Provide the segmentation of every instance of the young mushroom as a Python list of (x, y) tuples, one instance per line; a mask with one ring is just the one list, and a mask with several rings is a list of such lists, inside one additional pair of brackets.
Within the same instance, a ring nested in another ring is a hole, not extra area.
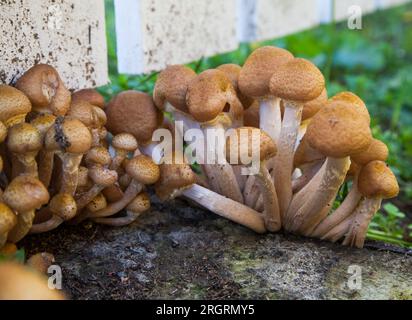
[(16, 124), (20, 123), (25, 122), (26, 115), (31, 111), (32, 107), (30, 101), (23, 92), (20, 91), (13, 87), (6, 85), (0, 85), (0, 121), (4, 124), (6, 128), (9, 128)]
[(8, 236), (8, 233), (16, 226), (17, 222), (17, 218), (13, 211), (4, 203), (0, 202), (0, 250), (6, 244)]
[(285, 109), (280, 136), (278, 144), (278, 153), (275, 159), (273, 174), (275, 178), (275, 184), (278, 194), (280, 211), (283, 218), (289, 206), (292, 196), (292, 181), (293, 159), (298, 132), (301, 121), (302, 112), (304, 103), (308, 102), (315, 99), (320, 96), (325, 87), (325, 80), (322, 74), (314, 64), (307, 60), (299, 58), (295, 58), (279, 66), (271, 78), (269, 87), (272, 95), (282, 98), (284, 102)]
[(126, 133), (121, 133), (114, 136), (112, 140), (111, 145), (115, 151), (116, 154), (111, 163), (110, 169), (116, 171), (120, 168), (123, 162), (127, 157), (129, 153), (133, 153), (138, 147), (138, 143), (136, 139), (132, 134)]

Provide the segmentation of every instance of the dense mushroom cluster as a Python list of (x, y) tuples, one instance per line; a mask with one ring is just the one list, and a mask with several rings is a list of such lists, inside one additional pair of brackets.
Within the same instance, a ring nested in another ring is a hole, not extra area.
[[(397, 195), (399, 188), (395, 177), (385, 162), (388, 155), (387, 146), (372, 137), (368, 110), (362, 100), (352, 93), (346, 91), (328, 99), (323, 75), (313, 63), (301, 58), (296, 58), (286, 50), (274, 47), (262, 47), (252, 53), (243, 67), (229, 64), (197, 74), (186, 66), (170, 66), (159, 74), (152, 96), (133, 90), (120, 93), (107, 104), (97, 91), (89, 89), (72, 93), (67, 90), (55, 69), (47, 65), (36, 65), (25, 73), (14, 86), (0, 85), (0, 129), (3, 191), (0, 206), (0, 248), (7, 242), (16, 243), (29, 233), (38, 233), (52, 230), (64, 222), (78, 223), (86, 219), (112, 226), (123, 226), (133, 222), (150, 207), (150, 198), (146, 190), (146, 185), (153, 185), (157, 197), (163, 202), (181, 196), (197, 203), (215, 213), (260, 233), (284, 230), (302, 235), (334, 241), (343, 240), (344, 245), (363, 247), (368, 225), (383, 200)], [(196, 155), (199, 165), (196, 171), (176, 145), (179, 140), (182, 144), (190, 129), (201, 130), (205, 153)], [(159, 127), (168, 130), (175, 139), (169, 150), (161, 150), (152, 135)], [(254, 151), (250, 147), (257, 144), (259, 148), (259, 169), (257, 174), (245, 175), (243, 170), (252, 164), (240, 162)], [(350, 182), (351, 190), (338, 209), (331, 209), (342, 184)], [(227, 133), (224, 140), (217, 143), (206, 134), (210, 128)], [(248, 143), (245, 149), (239, 142), (242, 134), (246, 134)], [(209, 156), (221, 160), (215, 163), (208, 162)], [(175, 121), (181, 121), (184, 126), (178, 126)], [(167, 157), (173, 161), (162, 162)]]

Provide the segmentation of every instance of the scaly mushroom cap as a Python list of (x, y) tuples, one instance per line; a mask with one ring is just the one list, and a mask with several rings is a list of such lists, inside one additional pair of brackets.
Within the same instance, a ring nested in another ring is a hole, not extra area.
[(164, 111), (165, 102), (169, 102), (175, 108), (185, 113), (189, 113), (186, 103), (186, 95), (189, 83), (196, 77), (196, 73), (191, 69), (182, 65), (173, 65), (168, 67), (160, 73), (156, 82), (153, 93), (153, 98), (156, 105), (160, 110)]
[(271, 94), (285, 100), (300, 102), (307, 102), (318, 98), (321, 94), (325, 87), (325, 80), (320, 70), (311, 62), (305, 59), (300, 58), (296, 58), (281, 65), (273, 75), (270, 80), (270, 90)]
[(244, 112), (244, 125), (246, 126), (258, 128), (260, 127), (260, 107), (259, 103), (256, 99), (253, 104), (247, 109)]
[(302, 139), (295, 153), (294, 158), (294, 167), (297, 168), (301, 167), (302, 165), (310, 163), (324, 159), (324, 155), (322, 155), (319, 151), (315, 149), (310, 146), (307, 140), (307, 136), (305, 135)]
[(231, 82), (237, 94), (239, 99), (243, 105), (244, 109), (248, 109), (253, 103), (255, 101), (254, 99), (244, 95), (240, 90), (238, 81), (242, 67), (236, 64), (224, 64), (217, 67), (217, 70), (224, 72)]
[(341, 158), (362, 152), (368, 148), (372, 140), (372, 136), (369, 126), (360, 115), (359, 108), (345, 102), (335, 101), (329, 101), (313, 118), (307, 129), (306, 135), (309, 145), (328, 157)]
[(126, 167), (126, 171), (128, 175), (140, 183), (147, 185), (154, 184), (158, 180), (160, 175), (159, 166), (155, 164), (151, 158), (145, 155), (138, 155), (127, 162)]
[(67, 221), (75, 217), (77, 212), (77, 207), (76, 202), (72, 195), (65, 193), (57, 193), (51, 200), (49, 204), (50, 211), (55, 215), (59, 216), (59, 217), (65, 221)]
[(155, 190), (156, 194), (160, 200), (165, 201), (172, 199), (179, 195), (183, 191), (191, 186), (196, 183), (196, 178), (194, 173), (189, 165), (185, 163), (177, 163), (176, 159), (178, 159), (177, 154), (172, 154), (172, 163), (164, 163), (160, 165), (160, 178), (155, 186)]
[(14, 262), (5, 262), (0, 264), (0, 300), (63, 300), (64, 296), (57, 290), (50, 290), (47, 283), (47, 278), (43, 276), (39, 273)]
[(84, 125), (90, 128), (96, 128), (100, 127), (101, 120), (96, 113), (95, 110), (96, 107), (89, 103), (81, 100), (76, 102), (72, 102), (69, 110), (65, 116), (80, 120)]
[(238, 98), (229, 78), (222, 71), (214, 69), (204, 71), (200, 74), (190, 83), (186, 97), (186, 99), (189, 111), (193, 118), (199, 122), (203, 123), (211, 121), (217, 118), (221, 113), (226, 112), (230, 114), (233, 121), (239, 120), (243, 113), (243, 108)]
[(362, 99), (353, 93), (351, 92), (342, 92), (338, 94), (337, 94), (330, 99), (333, 101), (340, 101), (347, 102), (358, 107), (359, 109), (360, 114), (364, 117), (366, 121), (367, 121), (369, 125), (371, 121), (370, 115), (366, 106)]
[(65, 86), (56, 70), (52, 66), (43, 64), (38, 64), (29, 69), (16, 83), (16, 87), (24, 93), (31, 101), (34, 111), (41, 113), (52, 113), (57, 116), (64, 116), (70, 107), (71, 97), (70, 91)]
[(58, 117), (55, 122), (54, 126), (51, 127), (47, 132), (45, 138), (45, 146), (48, 151), (56, 151), (60, 150), (65, 152), (79, 154), (83, 154), (87, 152), (91, 147), (92, 142), (92, 138), (91, 134), (89, 130), (80, 120)]
[(15, 88), (7, 85), (0, 85), (0, 121), (8, 128), (19, 122), (24, 122), (26, 115), (31, 111), (32, 107), (30, 101), (26, 95), (22, 92)]
[(303, 105), (302, 120), (303, 121), (312, 118), (322, 107), (326, 102), (327, 102), (328, 98), (326, 87), (319, 96), (313, 100), (307, 102)]
[(100, 93), (93, 89), (83, 89), (73, 93), (71, 99), (73, 104), (74, 103), (80, 101), (85, 101), (95, 106), (100, 108), (104, 108), (105, 104), (104, 98)]
[(43, 139), (49, 129), (54, 125), (56, 118), (57, 117), (51, 114), (40, 114), (29, 123), (36, 128), (40, 133), (40, 134)]
[(137, 213), (142, 213), (150, 209), (151, 202), (148, 193), (144, 192), (142, 192), (133, 199), (128, 205), (126, 209), (132, 212)]
[(263, 98), (271, 95), (269, 87), (271, 77), (278, 69), (281, 65), (293, 59), (293, 55), (288, 51), (284, 49), (270, 46), (266, 46), (257, 49), (248, 57), (239, 75), (239, 87), (241, 92), (246, 96), (257, 98)]
[(97, 165), (106, 166), (110, 165), (110, 164), (112, 160), (109, 151), (104, 147), (94, 147), (88, 151), (85, 157), (85, 161), (88, 166), (93, 166)]
[(372, 139), (372, 141), (369, 147), (364, 151), (358, 154), (353, 154), (351, 157), (352, 160), (358, 164), (362, 166), (374, 160), (379, 160), (384, 162), (387, 160), (389, 152), (388, 148), (385, 143), (377, 139)]
[(386, 163), (382, 161), (376, 160), (368, 163), (367, 165), (363, 166), (360, 172), (358, 182), (358, 188), (362, 195), (368, 198), (379, 198), (386, 199), (393, 198), (397, 196), (399, 192), (399, 186), (396, 177)]
[(107, 207), (107, 203), (106, 199), (103, 194), (99, 193), (86, 207), (86, 209), (92, 213), (96, 212), (103, 209)]
[(162, 114), (155, 106), (151, 96), (145, 93), (131, 90), (120, 93), (109, 102), (106, 108), (107, 122), (107, 129), (114, 135), (121, 133), (129, 133), (133, 135), (140, 144), (145, 144), (151, 140), (153, 132), (156, 130), (162, 121)]
[(98, 166), (90, 168), (88, 172), (89, 176), (94, 183), (100, 186), (107, 187), (112, 185), (116, 183), (118, 179), (118, 175), (116, 171), (110, 170), (109, 169)]
[[(259, 148), (260, 156), (261, 161), (269, 159), (273, 157), (277, 154), (277, 148), (275, 143), (264, 131), (257, 128), (249, 127), (241, 127), (236, 129), (232, 130), (227, 139), (226, 144), (226, 154), (228, 162), (232, 161), (231, 156), (232, 151), (237, 157), (237, 164), (242, 163), (242, 159), (247, 159), (253, 155), (253, 148)], [(247, 139), (247, 142), (244, 140)]]
[(7, 146), (11, 152), (16, 153), (23, 154), (23, 153), (39, 151), (42, 146), (42, 138), (40, 132), (33, 125), (26, 123), (22, 123), (14, 126), (9, 129), (7, 140)]
[(36, 178), (30, 175), (20, 175), (12, 180), (5, 190), (3, 194), (3, 198), (4, 202), (14, 210), (18, 212), (24, 212), (29, 211), (34, 209), (38, 209), (49, 201), (49, 194), (47, 190), (41, 182)]
[(127, 152), (131, 152), (137, 149), (138, 147), (138, 143), (136, 139), (133, 135), (126, 133), (121, 133), (114, 136), (111, 143), (113, 147), (114, 148), (127, 151)]
[(0, 202), (0, 235), (3, 235), (13, 229), (13, 228), (17, 223), (17, 218), (13, 211), (4, 203)]

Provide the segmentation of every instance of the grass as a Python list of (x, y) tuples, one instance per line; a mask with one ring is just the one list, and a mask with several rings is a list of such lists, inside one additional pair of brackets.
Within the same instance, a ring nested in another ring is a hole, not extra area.
[[(362, 30), (349, 30), (345, 23), (325, 25), (283, 38), (263, 43), (240, 44), (239, 50), (194, 62), (190, 66), (198, 72), (226, 63), (242, 64), (253, 49), (263, 45), (274, 45), (286, 48), (298, 56), (312, 60), (323, 72), (327, 81), (327, 88), (330, 96), (340, 91), (349, 90), (361, 96), (366, 103), (372, 118), (372, 131), (374, 136), (387, 144), (390, 150), (389, 164), (396, 174), (401, 187), (400, 196), (389, 203), (385, 203), (381, 211), (375, 216), (368, 233), (368, 238), (381, 240), (412, 248), (412, 68), (412, 4), (378, 12), (364, 17)], [(156, 78), (156, 74), (137, 76), (119, 75), (117, 69), (114, 18), (114, 10), (112, 0), (106, 0), (108, 48), (109, 52), (109, 67), (111, 84), (99, 89), (108, 98), (123, 90), (131, 89), (152, 92)]]

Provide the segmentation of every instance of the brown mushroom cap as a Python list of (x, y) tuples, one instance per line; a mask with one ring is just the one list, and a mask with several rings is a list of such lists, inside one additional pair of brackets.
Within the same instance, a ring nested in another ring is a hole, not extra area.
[(33, 255), (27, 260), (27, 265), (43, 274), (47, 274), (48, 269), (55, 261), (55, 259), (53, 255), (49, 253), (45, 252), (41, 252)]
[(238, 98), (229, 78), (222, 71), (214, 69), (204, 71), (200, 74), (190, 83), (186, 97), (187, 105), (190, 113), (194, 119), (202, 123), (211, 121), (215, 119), (223, 112), (227, 112), (231, 113), (234, 120), (240, 119), (243, 113), (243, 108)]
[(90, 149), (92, 142), (92, 138), (91, 134), (89, 130), (81, 121), (76, 119), (62, 118), (61, 117), (56, 120), (55, 125), (50, 128), (47, 132), (45, 138), (45, 146), (48, 151), (61, 150), (71, 153), (81, 154), (85, 153)]
[(302, 116), (302, 121), (313, 117), (321, 108), (326, 102), (327, 102), (328, 98), (326, 87), (319, 96), (313, 100), (306, 102), (303, 107)]
[(151, 204), (149, 195), (145, 192), (142, 192), (134, 198), (132, 202), (129, 203), (126, 209), (132, 212), (137, 213), (142, 213), (150, 209)]
[(302, 139), (295, 153), (294, 158), (294, 167), (297, 168), (301, 167), (302, 165), (310, 163), (324, 159), (324, 155), (322, 155), (319, 151), (315, 149), (310, 146), (307, 140), (307, 136), (305, 135)]
[(13, 87), (6, 85), (0, 85), (0, 119), (6, 127), (10, 127), (16, 123), (24, 121), (26, 114), (30, 112), (32, 108), (30, 101), (24, 93)]
[(55, 215), (59, 216), (59, 217), (65, 221), (67, 221), (75, 217), (77, 212), (77, 207), (76, 202), (73, 197), (72, 195), (65, 193), (57, 193), (51, 200), (49, 204), (50, 211)]
[(138, 155), (127, 162), (126, 166), (126, 170), (127, 174), (140, 183), (147, 185), (154, 184), (158, 180), (160, 175), (159, 166), (156, 165), (151, 158), (145, 155)]
[(270, 80), (273, 75), (281, 65), (294, 58), (290, 52), (284, 49), (270, 46), (266, 46), (257, 49), (248, 57), (239, 75), (239, 87), (241, 92), (246, 96), (257, 98), (267, 97), (271, 95), (269, 87)]
[(99, 193), (86, 207), (86, 209), (92, 213), (103, 209), (107, 207), (107, 203), (106, 199), (103, 194)]
[(29, 123), (36, 128), (40, 133), (40, 134), (43, 138), (47, 132), (54, 123), (57, 117), (51, 114), (40, 114)]
[(5, 204), (1, 202), (0, 203), (0, 235), (2, 235), (10, 231), (17, 223), (17, 218), (13, 211)]
[(9, 131), (7, 141), (7, 146), (11, 152), (23, 154), (24, 153), (38, 151), (42, 148), (42, 138), (40, 132), (33, 125), (26, 123), (20, 123), (10, 128)]
[(153, 132), (156, 130), (162, 121), (162, 114), (155, 106), (151, 96), (145, 93), (136, 91), (129, 90), (121, 93), (114, 97), (109, 103), (106, 108), (107, 120), (107, 128), (112, 134), (129, 133), (133, 135), (140, 144), (145, 144), (151, 140)]
[(138, 147), (138, 143), (136, 139), (133, 135), (126, 133), (121, 133), (116, 135), (115, 135), (112, 140), (112, 144), (113, 148), (124, 150), (130, 152), (135, 151)]
[(189, 83), (196, 77), (196, 73), (191, 69), (183, 65), (171, 65), (160, 73), (156, 82), (153, 93), (153, 98), (156, 105), (160, 110), (164, 110), (165, 102), (169, 102), (172, 106), (181, 111), (187, 113), (189, 112), (186, 103), (186, 95)]
[(98, 165), (105, 166), (110, 165), (112, 159), (111, 158), (109, 151), (104, 147), (92, 147), (87, 153), (85, 157), (85, 161), (87, 165), (91, 166)]
[(100, 186), (107, 187), (112, 185), (116, 183), (118, 179), (118, 175), (116, 171), (110, 170), (106, 168), (99, 166), (95, 167), (90, 168), (88, 172), (89, 176), (94, 183)]
[(58, 116), (64, 116), (70, 107), (71, 96), (70, 91), (67, 90), (58, 73), (52, 66), (44, 64), (37, 64), (24, 73), (22, 77), (16, 82), (16, 87), (28, 96), (33, 106), (33, 110), (42, 113), (52, 113)]
[(0, 143), (4, 142), (5, 138), (6, 139), (8, 131), (7, 132), (7, 127), (5, 125), (1, 120), (0, 122)]
[(85, 101), (91, 104), (100, 108), (104, 108), (105, 104), (104, 97), (97, 91), (93, 89), (83, 89), (73, 93), (71, 99), (73, 104), (79, 101)]
[(318, 98), (321, 94), (325, 87), (325, 80), (321, 72), (313, 63), (308, 60), (300, 58), (295, 58), (281, 65), (273, 75), (270, 80), (270, 91), (273, 95), (281, 98), (285, 100), (300, 102), (307, 102)]
[(14, 210), (18, 212), (26, 212), (31, 210), (40, 208), (44, 204), (48, 203), (49, 199), (49, 194), (47, 190), (41, 182), (36, 178), (30, 175), (20, 175), (12, 180), (5, 190), (3, 194), (3, 198), (4, 202)]
[(81, 100), (76, 102), (72, 102), (69, 110), (66, 115), (68, 117), (74, 118), (79, 120), (85, 125), (90, 128), (95, 128), (100, 127), (101, 120), (96, 113), (95, 110), (96, 107), (89, 103)]
[(391, 170), (385, 162), (377, 160), (368, 163), (367, 165), (363, 166), (360, 172), (358, 182), (358, 187), (363, 196), (370, 198), (380, 198), (387, 199), (392, 198), (397, 196), (399, 192), (399, 186), (395, 176)]
[(328, 157), (341, 158), (362, 152), (368, 148), (372, 139), (370, 128), (363, 118), (359, 116), (359, 108), (345, 102), (335, 101), (329, 101), (313, 118), (307, 129), (306, 135), (309, 145)]
[(388, 148), (385, 143), (377, 139), (372, 139), (372, 141), (369, 147), (364, 151), (358, 154), (352, 154), (351, 159), (355, 162), (360, 165), (365, 165), (370, 162), (374, 160), (379, 160), (384, 162), (387, 160), (389, 152)]
[(353, 105), (358, 107), (360, 113), (370, 125), (371, 120), (370, 115), (366, 106), (362, 99), (353, 93), (351, 92), (342, 92), (338, 94), (337, 94), (330, 99), (333, 101), (340, 101), (347, 102)]
[(42, 276), (41, 274), (19, 264), (12, 262), (5, 262), (0, 264), (0, 300), (63, 300), (64, 296), (57, 290), (50, 290), (47, 283), (47, 278)]
[(253, 104), (247, 109), (244, 112), (244, 125), (246, 126), (258, 128), (260, 127), (260, 107), (259, 103), (256, 99)]

